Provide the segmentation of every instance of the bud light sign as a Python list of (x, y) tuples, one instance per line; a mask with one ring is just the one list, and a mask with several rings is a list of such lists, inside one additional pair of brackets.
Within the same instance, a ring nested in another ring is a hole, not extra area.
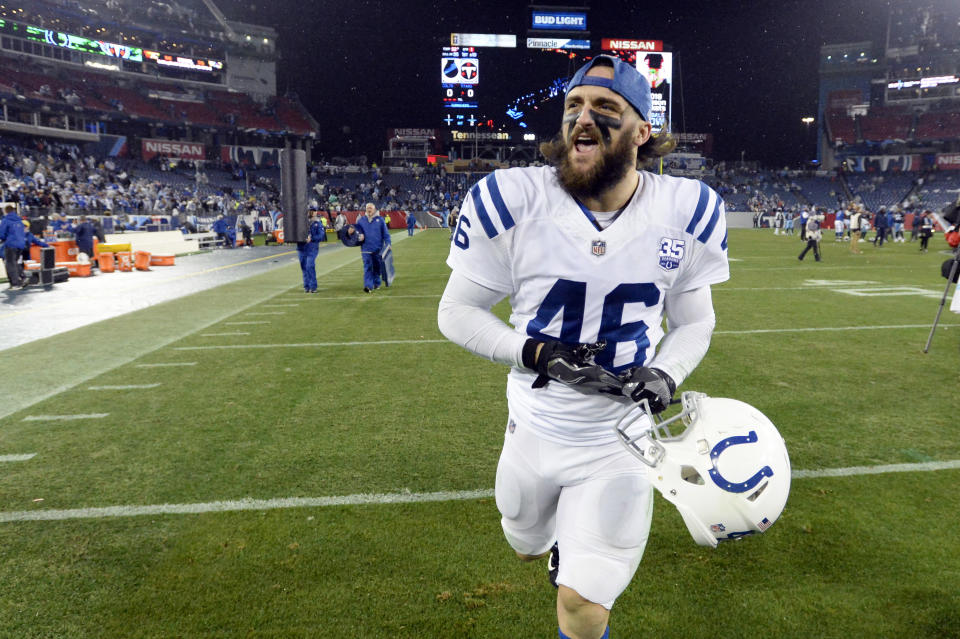
[(585, 13), (572, 13), (542, 12), (534, 11), (532, 14), (532, 28), (544, 30), (572, 30), (585, 31), (587, 28), (587, 17)]

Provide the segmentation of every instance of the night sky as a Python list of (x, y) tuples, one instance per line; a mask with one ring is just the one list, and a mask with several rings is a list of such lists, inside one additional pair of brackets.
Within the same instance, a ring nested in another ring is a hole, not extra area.
[[(715, 135), (714, 157), (719, 160), (756, 160), (768, 167), (797, 166), (815, 157), (815, 135), (800, 119), (817, 113), (819, 46), (865, 40), (884, 41), (888, 0), (834, 0), (723, 2), (668, 0), (659, 3), (615, 0), (592, 0), (588, 14), (588, 28), (596, 44), (603, 37), (663, 40), (679, 61), (680, 82), (674, 82), (673, 129)], [(217, 5), (232, 19), (275, 27), (279, 34), (278, 92), (294, 91), (321, 126), (320, 151), (327, 157), (365, 153), (376, 162), (386, 145), (386, 129), (393, 127), (439, 127), (441, 118), (439, 76), (440, 47), (448, 45), (450, 32), (509, 33), (518, 35), (517, 66), (500, 77), (484, 76), (481, 86), (487, 96), (502, 96), (504, 107), (510, 99), (538, 85), (558, 67), (570, 66), (559, 54), (543, 52), (532, 58), (523, 46), (530, 20), (528, 2), (457, 0), (438, 1), (388, 0), (217, 0)], [(540, 136), (551, 136), (559, 125), (560, 103), (554, 100), (541, 107), (557, 117), (548, 130), (535, 130)]]

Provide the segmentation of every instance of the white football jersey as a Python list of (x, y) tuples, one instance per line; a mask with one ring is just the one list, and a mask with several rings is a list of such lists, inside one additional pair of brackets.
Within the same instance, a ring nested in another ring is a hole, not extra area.
[[(665, 291), (683, 292), (729, 279), (725, 214), (722, 199), (702, 182), (640, 171), (638, 188), (621, 214), (605, 229), (599, 230), (590, 214), (560, 186), (553, 167), (499, 169), (473, 186), (462, 207), (447, 262), (452, 269), (478, 284), (510, 295), (512, 326), (519, 332), (534, 339), (581, 343), (607, 342), (595, 361), (614, 373), (649, 363), (664, 332), (662, 326)], [(613, 438), (613, 427), (632, 405), (626, 399), (583, 393), (555, 381), (540, 389), (530, 388), (537, 374), (514, 367), (508, 377), (507, 394), (511, 417), (553, 441), (584, 445)]]

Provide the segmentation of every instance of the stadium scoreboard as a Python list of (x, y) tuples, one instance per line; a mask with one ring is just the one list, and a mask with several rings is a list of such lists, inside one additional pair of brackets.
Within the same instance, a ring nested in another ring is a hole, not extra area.
[(480, 61), (476, 47), (449, 46), (441, 48), (440, 81), (442, 92), (442, 102), (444, 110), (444, 122), (448, 127), (469, 125), (473, 126), (477, 121), (477, 112), (479, 105)]
[[(632, 38), (604, 38), (591, 42), (586, 33), (572, 33), (573, 38), (550, 33), (541, 37), (527, 37), (526, 48), (509, 47), (506, 36), (493, 36), (481, 34), (451, 34), (451, 42), (461, 44), (442, 47), (440, 53), (440, 81), (442, 96), (442, 125), (449, 130), (486, 128), (491, 129), (527, 129), (531, 127), (542, 136), (550, 135), (558, 120), (551, 109), (541, 108), (549, 101), (563, 97), (569, 77), (595, 52), (611, 53), (633, 65), (650, 82), (652, 103), (649, 119), (655, 134), (671, 128), (673, 69), (673, 52), (665, 51), (663, 40)], [(564, 24), (585, 26), (585, 21), (564, 15), (557, 20)], [(478, 43), (478, 46), (463, 46), (465, 42)], [(480, 90), (481, 77), (484, 81), (483, 96)], [(600, 45), (598, 51), (590, 45)], [(526, 69), (536, 69), (535, 75)]]

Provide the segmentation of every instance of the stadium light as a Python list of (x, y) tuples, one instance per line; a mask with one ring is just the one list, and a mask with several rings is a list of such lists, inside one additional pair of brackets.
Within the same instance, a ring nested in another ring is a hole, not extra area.
[(811, 116), (806, 116), (801, 119), (801, 122), (809, 126), (811, 124), (815, 121), (815, 118)]

